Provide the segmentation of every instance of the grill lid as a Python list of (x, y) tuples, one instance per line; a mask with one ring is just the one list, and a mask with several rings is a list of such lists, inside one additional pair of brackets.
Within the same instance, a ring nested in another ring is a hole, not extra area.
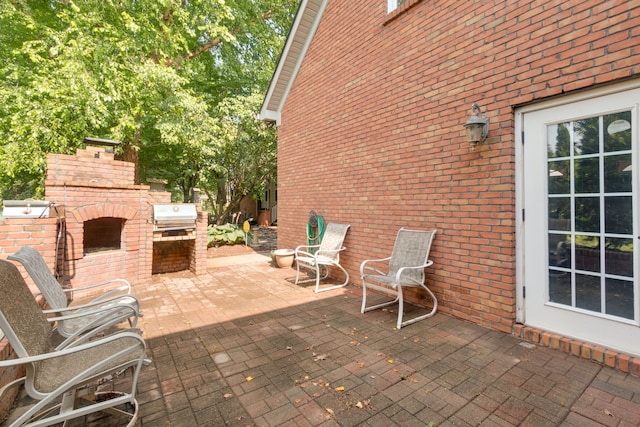
[(9, 218), (48, 218), (51, 204), (49, 201), (35, 200), (3, 200), (3, 206), (2, 217)]
[(192, 228), (196, 227), (197, 212), (195, 204), (160, 204), (153, 206), (154, 218), (154, 225), (156, 230), (174, 230)]

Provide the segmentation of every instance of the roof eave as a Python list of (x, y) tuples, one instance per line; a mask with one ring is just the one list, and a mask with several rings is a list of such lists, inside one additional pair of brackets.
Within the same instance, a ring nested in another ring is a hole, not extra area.
[(281, 120), (281, 112), (285, 102), (318, 26), (328, 0), (302, 0), (301, 2), (277, 65), (257, 118), (261, 120), (276, 122), (279, 127)]

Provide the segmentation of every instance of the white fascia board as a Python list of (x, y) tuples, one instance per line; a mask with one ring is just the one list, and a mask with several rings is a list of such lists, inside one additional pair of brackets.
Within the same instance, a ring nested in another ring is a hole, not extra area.
[(270, 110), (263, 107), (257, 116), (257, 119), (262, 121), (275, 122), (276, 126), (280, 126), (281, 122), (281, 113), (278, 111)]

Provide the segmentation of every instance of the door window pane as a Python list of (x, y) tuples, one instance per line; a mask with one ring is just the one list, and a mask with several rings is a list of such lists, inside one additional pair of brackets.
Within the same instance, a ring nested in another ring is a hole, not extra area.
[(607, 274), (630, 277), (633, 277), (633, 239), (611, 238), (607, 238), (605, 245), (605, 260), (606, 272)]
[(629, 281), (612, 279), (606, 279), (606, 313), (612, 315), (630, 319), (634, 319), (634, 296), (633, 281)]
[(623, 151), (631, 149), (631, 112), (628, 111), (606, 115), (604, 117), (604, 151), (607, 152)]
[(600, 278), (592, 276), (576, 274), (576, 307), (592, 311), (599, 312), (601, 311), (601, 301)]
[(599, 239), (595, 237), (576, 235), (575, 260), (575, 269), (579, 270), (595, 272), (600, 272), (600, 250)]
[(569, 306), (572, 306), (571, 274), (572, 273), (554, 270), (549, 270), (549, 301), (551, 302)]
[(565, 268), (571, 268), (571, 241), (568, 235), (549, 233), (549, 266)]
[(561, 160), (557, 161), (549, 162), (548, 167), (548, 190), (549, 194), (570, 194), (571, 190), (570, 183), (571, 174), (570, 173), (570, 162), (567, 160)]
[(632, 234), (633, 230), (632, 217), (632, 197), (628, 196), (624, 196), (620, 197), (605, 197), (605, 233), (622, 234)]
[(579, 194), (588, 193), (599, 193), (599, 158), (588, 158), (586, 159), (579, 159), (575, 161), (575, 193)]
[(590, 118), (579, 120), (573, 123), (574, 133), (574, 155), (582, 155), (599, 153), (600, 149), (599, 144), (599, 118), (597, 117)]
[(575, 199), (575, 227), (576, 231), (585, 232), (600, 232), (600, 201), (598, 197), (582, 197)]
[(561, 123), (556, 125), (550, 125), (547, 130), (548, 136), (547, 150), (549, 158), (568, 157), (571, 155), (571, 142), (569, 128), (569, 123)]
[(629, 154), (605, 157), (605, 167), (604, 184), (606, 193), (619, 192), (631, 192), (632, 186), (631, 177), (632, 179), (631, 166), (631, 155)]
[(548, 206), (548, 218), (549, 230), (562, 231), (571, 231), (571, 203), (570, 198), (566, 197), (557, 198), (550, 198)]

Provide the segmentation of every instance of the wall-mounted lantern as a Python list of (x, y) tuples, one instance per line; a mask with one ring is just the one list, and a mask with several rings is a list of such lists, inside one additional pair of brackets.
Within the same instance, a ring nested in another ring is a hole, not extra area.
[(464, 125), (466, 132), (466, 139), (471, 145), (474, 151), (476, 146), (487, 138), (488, 132), (489, 119), (485, 116), (482, 113), (479, 106), (474, 102), (472, 105), (472, 110), (473, 114), (470, 118)]

